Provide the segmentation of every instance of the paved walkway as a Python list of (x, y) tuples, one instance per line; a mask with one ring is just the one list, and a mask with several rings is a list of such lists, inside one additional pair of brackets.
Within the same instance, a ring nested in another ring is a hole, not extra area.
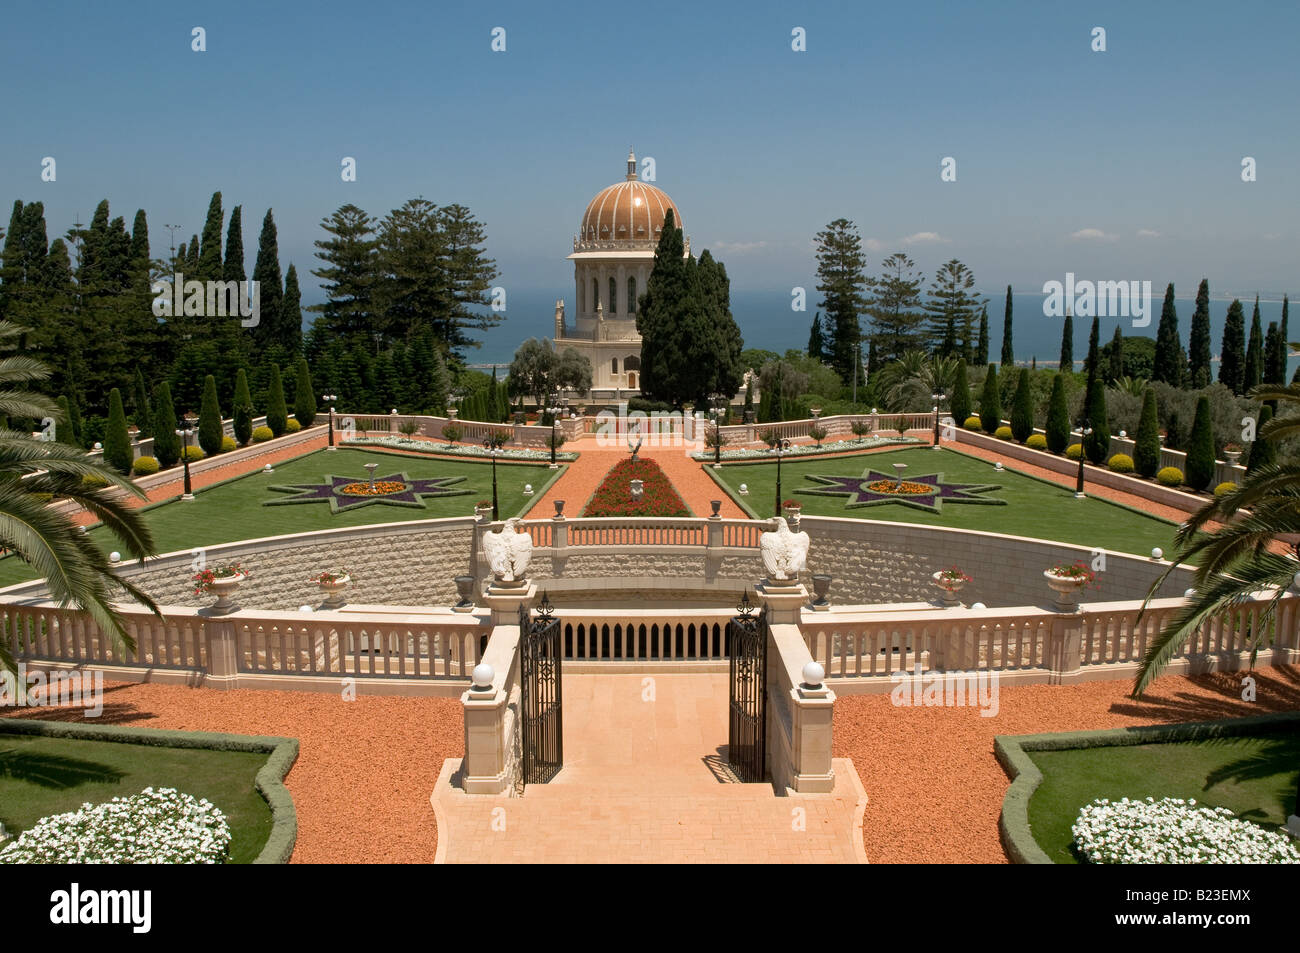
[(523, 797), (467, 795), (453, 783), (460, 759), (446, 761), (432, 797), (439, 830), (437, 862), (448, 863), (848, 863), (863, 862), (861, 819), (867, 800), (851, 760), (835, 759), (837, 785), (830, 795), (776, 797), (771, 784), (742, 784), (731, 781), (725, 763), (727, 736), (727, 676), (720, 674), (672, 675), (567, 675), (563, 683), (565, 766), (549, 784), (527, 786)]

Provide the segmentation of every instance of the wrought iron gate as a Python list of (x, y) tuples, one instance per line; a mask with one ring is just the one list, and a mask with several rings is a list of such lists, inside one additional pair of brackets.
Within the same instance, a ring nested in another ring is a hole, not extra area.
[(519, 616), (521, 664), (520, 668), (522, 732), (522, 780), (524, 784), (549, 782), (563, 766), (562, 697), (561, 665), (562, 661), (561, 626), (559, 619), (553, 617), (553, 608), (544, 592), (535, 617), (531, 617), (527, 608), (521, 605)]
[(742, 782), (760, 782), (766, 780), (765, 746), (766, 724), (766, 667), (768, 632), (769, 625), (765, 608), (757, 614), (746, 592), (738, 608), (739, 614), (730, 619), (728, 637), (730, 657), (728, 760)]

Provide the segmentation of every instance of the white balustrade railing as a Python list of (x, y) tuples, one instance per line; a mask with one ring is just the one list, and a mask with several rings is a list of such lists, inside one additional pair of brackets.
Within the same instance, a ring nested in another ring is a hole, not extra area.
[(601, 609), (567, 608), (557, 612), (556, 617), (560, 620), (563, 651), (565, 659), (644, 661), (722, 660), (729, 657), (728, 624), (735, 610), (711, 608), (649, 609)]
[(122, 614), (127, 632), (135, 641), (134, 652), (113, 635), (104, 633), (86, 613), (47, 602), (22, 604), (0, 604), (0, 635), (17, 661), (36, 659), (74, 664), (103, 664), (136, 668), (203, 669), (209, 664), (203, 618), (193, 609), (181, 608), (168, 611), (162, 619), (137, 607), (122, 607)]

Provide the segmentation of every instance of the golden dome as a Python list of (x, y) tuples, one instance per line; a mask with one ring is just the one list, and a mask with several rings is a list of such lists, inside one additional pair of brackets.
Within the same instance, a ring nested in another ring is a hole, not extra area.
[(577, 239), (580, 244), (616, 242), (657, 244), (668, 209), (672, 209), (676, 227), (682, 228), (681, 213), (667, 194), (653, 185), (641, 181), (635, 173), (635, 156), (630, 153), (628, 159), (628, 171), (625, 181), (611, 185), (599, 192), (590, 202), (582, 218)]

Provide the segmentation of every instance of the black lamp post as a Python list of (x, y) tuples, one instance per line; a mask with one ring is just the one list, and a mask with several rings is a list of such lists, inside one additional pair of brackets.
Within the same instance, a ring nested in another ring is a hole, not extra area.
[(1090, 420), (1085, 417), (1080, 423), (1080, 452), (1076, 488), (1076, 498), (1084, 499), (1084, 468), (1086, 453), (1085, 441), (1091, 433)]
[(191, 413), (187, 413), (183, 416), (184, 428), (175, 432), (183, 437), (183, 451), (182, 456), (184, 476), (184, 487), (183, 500), (194, 500), (189, 465), (189, 440), (194, 432), (194, 424), (197, 418)]
[(334, 419), (334, 408), (333, 403), (338, 399), (336, 394), (326, 394), (321, 398), (329, 404), (328, 429), (328, 449), (335, 449), (334, 432), (333, 417)]
[(940, 449), (940, 405), (945, 395), (942, 390), (938, 390), (931, 395), (934, 402), (934, 434), (933, 449)]
[(494, 522), (499, 521), (498, 490), (496, 467), (496, 459), (499, 449), (496, 443), (494, 434), (490, 433), (484, 440), (484, 445), (490, 454), (492, 470), (492, 517)]
[(781, 464), (783, 453), (790, 449), (792, 443), (787, 439), (782, 439), (777, 442), (775, 449), (778, 463), (777, 470), (775, 508), (775, 516), (781, 516), (782, 493), (781, 488)]
[(546, 409), (548, 414), (552, 417), (550, 443), (550, 460), (549, 469), (555, 469), (558, 467), (556, 456), (556, 420), (557, 416), (561, 411), (558, 394), (553, 394)]

